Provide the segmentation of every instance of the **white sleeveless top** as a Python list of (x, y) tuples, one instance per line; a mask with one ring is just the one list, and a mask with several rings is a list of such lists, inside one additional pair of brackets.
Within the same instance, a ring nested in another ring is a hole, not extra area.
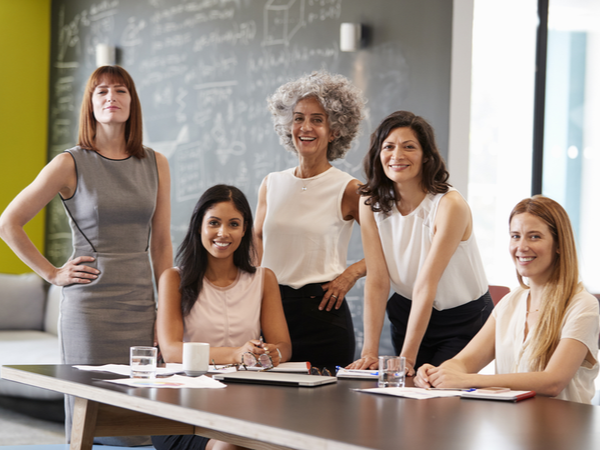
[[(412, 299), (414, 286), (419, 272), (425, 261), (430, 250), (434, 234), (434, 224), (439, 202), (445, 194), (428, 194), (417, 208), (405, 217), (401, 215), (395, 204), (389, 214), (379, 212), (373, 213), (377, 224), (392, 287), (394, 291), (406, 298)], [(460, 243), (443, 274), (439, 282), (433, 307), (439, 311), (463, 305), (482, 296), (489, 288), (473, 231), (467, 240)], [(453, 187), (449, 191), (456, 191)]]
[(184, 342), (205, 342), (214, 347), (238, 347), (252, 339), (259, 339), (261, 330), (260, 319), (263, 292), (264, 268), (258, 266), (254, 275), (239, 269), (236, 281), (227, 287), (217, 287), (204, 278), (202, 290), (189, 315), (184, 318)]
[(279, 283), (297, 289), (307, 284), (328, 282), (340, 275), (346, 268), (347, 252), (354, 220), (343, 220), (341, 205), (345, 189), (354, 177), (334, 167), (314, 177), (304, 179), (294, 176), (294, 168), (279, 172), (269, 173), (267, 180), (267, 209), (263, 231), (263, 241), (264, 251), (262, 265), (274, 271)]

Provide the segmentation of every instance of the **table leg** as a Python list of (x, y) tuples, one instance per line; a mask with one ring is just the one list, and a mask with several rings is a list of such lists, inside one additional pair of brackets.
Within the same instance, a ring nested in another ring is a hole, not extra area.
[(98, 410), (98, 405), (96, 402), (81, 398), (75, 396), (72, 430), (71, 435), (70, 450), (91, 450), (92, 448)]
[(82, 398), (75, 397), (71, 437), (70, 450), (92, 450), (94, 436), (118, 436), (141, 435), (188, 434), (194, 434), (194, 426), (179, 422), (100, 403)]

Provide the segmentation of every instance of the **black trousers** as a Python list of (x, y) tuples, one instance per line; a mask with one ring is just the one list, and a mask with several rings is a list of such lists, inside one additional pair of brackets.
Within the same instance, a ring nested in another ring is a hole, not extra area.
[(204, 450), (210, 438), (194, 435), (166, 435), (164, 436), (152, 436), (152, 443), (156, 450)]
[[(416, 362), (415, 369), (426, 363), (436, 366), (451, 358), (461, 351), (482, 327), (493, 309), (493, 304), (489, 291), (480, 298), (457, 307), (441, 311), (432, 308), (432, 314), (418, 353)], [(412, 301), (394, 292), (387, 304), (387, 311), (391, 324), (392, 341), (396, 354), (400, 354), (404, 343)]]
[(355, 346), (355, 339), (352, 318), (348, 305), (345, 298), (340, 309), (325, 310), (320, 311), (318, 307), (323, 298), (324, 292), (320, 284), (309, 284), (298, 289), (294, 289), (288, 286), (280, 285), (280, 289), (284, 311), (290, 334), (292, 345), (292, 361), (309, 361), (313, 366), (321, 368), (326, 367), (335, 374), (335, 366), (346, 366), (354, 360)]

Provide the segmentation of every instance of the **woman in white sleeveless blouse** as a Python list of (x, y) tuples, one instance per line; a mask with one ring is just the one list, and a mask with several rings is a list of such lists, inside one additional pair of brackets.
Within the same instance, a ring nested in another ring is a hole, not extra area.
[(263, 265), (274, 271), (280, 284), (281, 295), (292, 341), (292, 360), (297, 361), (309, 361), (316, 367), (324, 366), (332, 370), (338, 365), (345, 365), (353, 360), (355, 347), (354, 328), (345, 296), (359, 278), (365, 275), (365, 265), (363, 260), (346, 267), (347, 251), (354, 221), (358, 221), (358, 180), (331, 165), (331, 161), (344, 157), (357, 133), (362, 116), (363, 101), (361, 92), (344, 77), (323, 72), (317, 72), (285, 84), (268, 100), (276, 130), (284, 147), (298, 156), (298, 166), (281, 172), (269, 173), (260, 187), (255, 226), (258, 248), (261, 253)]
[[(406, 111), (398, 111), (389, 115), (372, 134), (369, 151), (364, 160), (367, 182), (360, 190), (362, 197), (360, 209), (362, 240), (368, 269), (365, 287), (365, 341), (360, 359), (349, 367), (356, 369), (376, 368), (378, 361), (379, 340), (386, 309), (391, 323), (393, 344), (397, 354), (406, 358), (407, 372), (410, 376), (423, 363), (439, 364), (457, 354), (482, 327), (493, 307), (482, 263), (475, 239), (471, 214), (468, 204), (459, 193), (448, 184), (448, 173), (437, 147), (432, 126), (421, 117)], [(390, 285), (395, 292), (386, 303)]]

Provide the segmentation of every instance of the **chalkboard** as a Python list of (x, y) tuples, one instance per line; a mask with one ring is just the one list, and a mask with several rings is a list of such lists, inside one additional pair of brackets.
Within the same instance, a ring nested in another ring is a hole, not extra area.
[[(256, 204), (258, 187), (267, 173), (295, 166), (297, 159), (279, 145), (265, 100), (282, 83), (315, 70), (324, 69), (347, 76), (363, 91), (368, 101), (367, 117), (362, 125), (362, 132), (344, 160), (336, 162), (336, 166), (362, 181), (362, 159), (368, 146), (369, 134), (386, 114), (399, 109), (410, 110), (427, 118), (435, 127), (439, 146), (445, 155), (448, 142), (452, 1), (442, 0), (54, 0), (52, 4), (52, 33), (49, 123), (49, 159), (76, 143), (79, 107), (85, 82), (95, 67), (95, 47), (99, 43), (117, 46), (117, 62), (129, 71), (136, 82), (144, 113), (144, 144), (166, 155), (169, 160), (172, 178), (172, 236), (175, 247), (182, 241), (193, 205), (205, 189), (217, 183), (233, 184), (244, 190), (252, 205)], [(47, 255), (54, 264), (61, 265), (71, 253), (71, 236), (61, 203), (55, 199), (48, 207)], [(362, 23), (366, 32), (362, 48), (358, 52), (344, 53), (339, 49), (339, 29), (342, 22)], [(359, 352), (362, 342), (363, 281), (359, 281), (348, 297), (354, 319)], [(363, 258), (359, 232), (355, 228), (349, 253), (349, 264)], [(382, 337), (382, 353), (392, 352), (388, 336)]]

